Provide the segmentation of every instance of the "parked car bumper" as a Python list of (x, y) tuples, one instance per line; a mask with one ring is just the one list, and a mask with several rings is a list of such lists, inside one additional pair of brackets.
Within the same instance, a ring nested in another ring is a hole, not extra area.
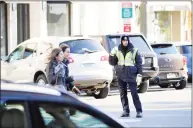
[[(188, 76), (187, 72), (184, 70), (177, 70), (173, 71), (160, 71), (158, 75), (157, 76), (152, 78), (150, 82), (152, 84), (162, 84), (171, 83), (175, 83), (185, 79), (186, 81), (188, 77)], [(177, 76), (170, 78), (169, 78), (166, 76), (170, 73), (173, 73)]]
[(158, 67), (153, 67), (155, 68), (143, 68), (143, 71), (142, 76), (146, 78), (152, 78), (158, 75), (159, 69)]
[(88, 88), (92, 87), (99, 88), (104, 88), (105, 86), (110, 84), (113, 78), (113, 72), (111, 71), (103, 70), (100, 70), (96, 71), (88, 71), (83, 74), (84, 73), (73, 75), (75, 80), (75, 84), (78, 88), (82, 89), (80, 88), (85, 88), (89, 87)]

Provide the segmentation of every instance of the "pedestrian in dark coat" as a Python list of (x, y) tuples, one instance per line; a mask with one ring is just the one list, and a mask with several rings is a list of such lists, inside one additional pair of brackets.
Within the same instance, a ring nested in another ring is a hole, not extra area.
[(70, 90), (74, 91), (75, 92), (80, 93), (80, 91), (74, 84), (74, 77), (73, 76), (69, 76), (69, 69), (68, 65), (69, 65), (71, 60), (69, 60), (70, 58), (69, 59), (70, 53), (70, 47), (66, 44), (64, 44), (59, 47), (61, 48), (63, 52), (63, 56), (64, 58), (63, 63), (65, 66), (65, 73), (66, 81), (67, 89)]

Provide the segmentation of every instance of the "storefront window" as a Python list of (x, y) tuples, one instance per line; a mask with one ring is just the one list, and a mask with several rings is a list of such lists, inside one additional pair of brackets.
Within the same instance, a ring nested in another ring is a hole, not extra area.
[(7, 55), (7, 4), (3, 2), (0, 2), (0, 17), (1, 21), (0, 24), (1, 22), (0, 26), (1, 25), (0, 29), (1, 27), (0, 32), (1, 30), (0, 34), (1, 32), (0, 36), (1, 48), (1, 56), (3, 56)]
[(47, 7), (47, 26), (48, 36), (68, 36), (70, 35), (70, 31), (69, 27), (70, 29), (69, 14), (69, 3), (64, 3), (60, 2), (62, 3), (57, 2), (57, 3), (52, 2), (48, 2)]
[(30, 10), (29, 4), (17, 4), (17, 35), (18, 33), (17, 38), (17, 44), (19, 44), (26, 40), (30, 38), (30, 15), (29, 8)]

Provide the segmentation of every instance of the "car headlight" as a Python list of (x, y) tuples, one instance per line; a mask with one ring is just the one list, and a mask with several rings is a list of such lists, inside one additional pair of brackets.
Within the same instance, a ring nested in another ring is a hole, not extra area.
[(157, 57), (153, 57), (153, 67), (158, 67), (158, 61)]

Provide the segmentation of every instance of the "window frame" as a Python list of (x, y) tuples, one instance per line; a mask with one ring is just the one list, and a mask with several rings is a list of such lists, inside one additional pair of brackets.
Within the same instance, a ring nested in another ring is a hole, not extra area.
[(149, 49), (148, 53), (149, 52), (153, 52), (151, 51), (151, 47), (145, 38), (141, 35), (130, 35), (128, 36), (130, 41), (130, 37), (141, 37), (141, 38), (145, 43)]
[(31, 113), (30, 115), (31, 112), (28, 101), (26, 100), (20, 99), (16, 99), (12, 98), (14, 99), (3, 99), (1, 100), (1, 104), (5, 104), (7, 102), (13, 102), (14, 103), (15, 102), (17, 104), (23, 104), (24, 106), (22, 107), (24, 107), (26, 119), (28, 128), (33, 128), (32, 123), (33, 125), (31, 118)]
[[(76, 51), (76, 52), (72, 52), (72, 51), (74, 51), (73, 47), (71, 47), (70, 43), (75, 43), (81, 45), (81, 42), (87, 41), (87, 45), (89, 42), (91, 42), (91, 45), (93, 43), (94, 45), (92, 45), (92, 48), (93, 46), (96, 48), (97, 47), (97, 50), (96, 50), (97, 52), (105, 51), (104, 47), (101, 45), (101, 43), (98, 42), (96, 40), (93, 40), (93, 39), (74, 39), (74, 40), (68, 40), (68, 41), (64, 41), (59, 43), (59, 47), (62, 46), (63, 44), (67, 44), (70, 48), (71, 49), (71, 54), (78, 54), (81, 55), (81, 54), (85, 54), (85, 52), (82, 53), (79, 53)], [(85, 48), (92, 51), (91, 49), (89, 49), (86, 46), (89, 46), (90, 44), (85, 46), (85, 47), (83, 46), (83, 48)], [(96, 47), (94, 46), (95, 44), (98, 44), (99, 46), (96, 46)], [(78, 41), (81, 41), (81, 42), (78, 42)], [(81, 49), (80, 50), (81, 51)], [(77, 49), (76, 49), (77, 50)], [(94, 51), (95, 51), (95, 50)]]
[[(112, 119), (103, 113), (101, 113), (101, 112), (82, 103), (78, 102), (79, 103), (73, 102), (61, 102), (49, 101), (51, 102), (45, 101), (33, 101), (34, 107), (37, 110), (39, 110), (35, 112), (39, 114), (37, 115), (40, 115), (39, 119), (41, 119), (41, 122), (45, 122), (44, 121), (41, 115), (38, 104), (43, 104), (58, 105), (68, 108), (75, 108), (79, 111), (92, 116), (94, 117), (103, 123), (110, 127), (119, 127), (121, 128), (122, 126)], [(44, 123), (44, 127), (46, 127), (45, 125)]]
[(18, 3), (17, 6), (17, 34), (18, 32), (17, 37), (17, 44), (19, 44), (30, 38), (30, 4), (28, 3)]
[[(72, 20), (72, 15), (71, 17), (72, 11), (72, 2), (70, 1), (47, 1), (47, 5), (50, 4), (67, 4), (69, 8), (68, 9), (68, 24), (69, 22), (68, 28), (69, 32), (68, 33), (70, 37), (72, 34), (71, 27), (72, 29), (72, 22), (71, 24)], [(47, 27), (47, 29), (48, 29), (48, 28)]]
[[(122, 35), (108, 35), (106, 36), (107, 40), (106, 41), (109, 53), (111, 52), (111, 50), (115, 47), (113, 46), (112, 48), (112, 44), (109, 42), (113, 41), (110, 39), (115, 38), (119, 38), (120, 39)], [(149, 44), (144, 36), (139, 34), (140, 35), (137, 34), (135, 35), (125, 35), (128, 36), (128, 37), (130, 41), (130, 37), (141, 37), (141, 38), (145, 43), (147, 46), (149, 50), (146, 52), (153, 52), (153, 50), (150, 44)], [(138, 51), (142, 53), (144, 53), (140, 51), (140, 50)], [(136, 48), (138, 47), (133, 46)], [(119, 45), (121, 43), (120, 41)]]
[[(38, 49), (38, 43), (33, 43), (33, 42), (27, 43), (25, 44), (25, 48), (23, 52), (23, 56), (22, 59), (27, 59), (27, 58), (24, 58), (24, 54), (27, 47), (29, 44), (35, 44), (35, 46), (33, 50), (33, 54), (32, 54), (32, 57), (37, 57), (37, 49)], [(36, 53), (36, 55), (34, 56), (34, 52)], [(36, 51), (36, 52), (35, 51)]]
[[(0, 15), (1, 19), (2, 18), (0, 22), (1, 25), (2, 21), (6, 23), (5, 24), (8, 22), (8, 17), (9, 19), (8, 14), (8, 4), (6, 2), (2, 1), (0, 1), (0, 6), (1, 6), (3, 10), (3, 12), (1, 9)], [(8, 55), (8, 25), (6, 25), (4, 27), (5, 31), (4, 29), (5, 33), (4, 31), (5, 35), (5, 37), (3, 37), (5, 40), (5, 49), (4, 47), (5, 51), (5, 55)], [(4, 16), (3, 18), (1, 13), (4, 12)], [(0, 43), (2, 39), (1, 38), (0, 36)], [(5, 7), (2, 7), (3, 5)]]
[(6, 61), (10, 63), (10, 58), (12, 54), (12, 52), (13, 54), (15, 50), (16, 51), (19, 47), (23, 47), (22, 56), (21, 54), (21, 59), (18, 60), (22, 60), (23, 58), (24, 51), (26, 46), (26, 44), (22, 44), (22, 45), (17, 46), (8, 56)]
[(102, 121), (103, 122), (109, 126), (114, 127), (124, 128), (124, 126), (120, 124), (110, 117), (103, 113), (99, 111), (93, 107), (82, 102), (77, 99), (66, 94), (62, 94), (61, 96), (57, 96), (41, 94), (37, 93), (39, 96), (37, 97), (36, 93), (21, 92), (5, 91), (3, 89), (2, 93), (2, 97), (0, 101), (2, 105), (2, 103), (8, 100), (21, 101), (25, 101), (28, 109), (31, 120), (30, 118), (29, 128), (45, 128), (44, 122), (41, 116), (41, 114), (39, 110), (38, 103), (43, 104), (43, 103), (57, 105), (61, 105), (67, 107), (73, 107), (78, 108), (78, 110), (89, 114), (100, 119), (100, 118), (106, 120), (104, 121), (106, 122)]

